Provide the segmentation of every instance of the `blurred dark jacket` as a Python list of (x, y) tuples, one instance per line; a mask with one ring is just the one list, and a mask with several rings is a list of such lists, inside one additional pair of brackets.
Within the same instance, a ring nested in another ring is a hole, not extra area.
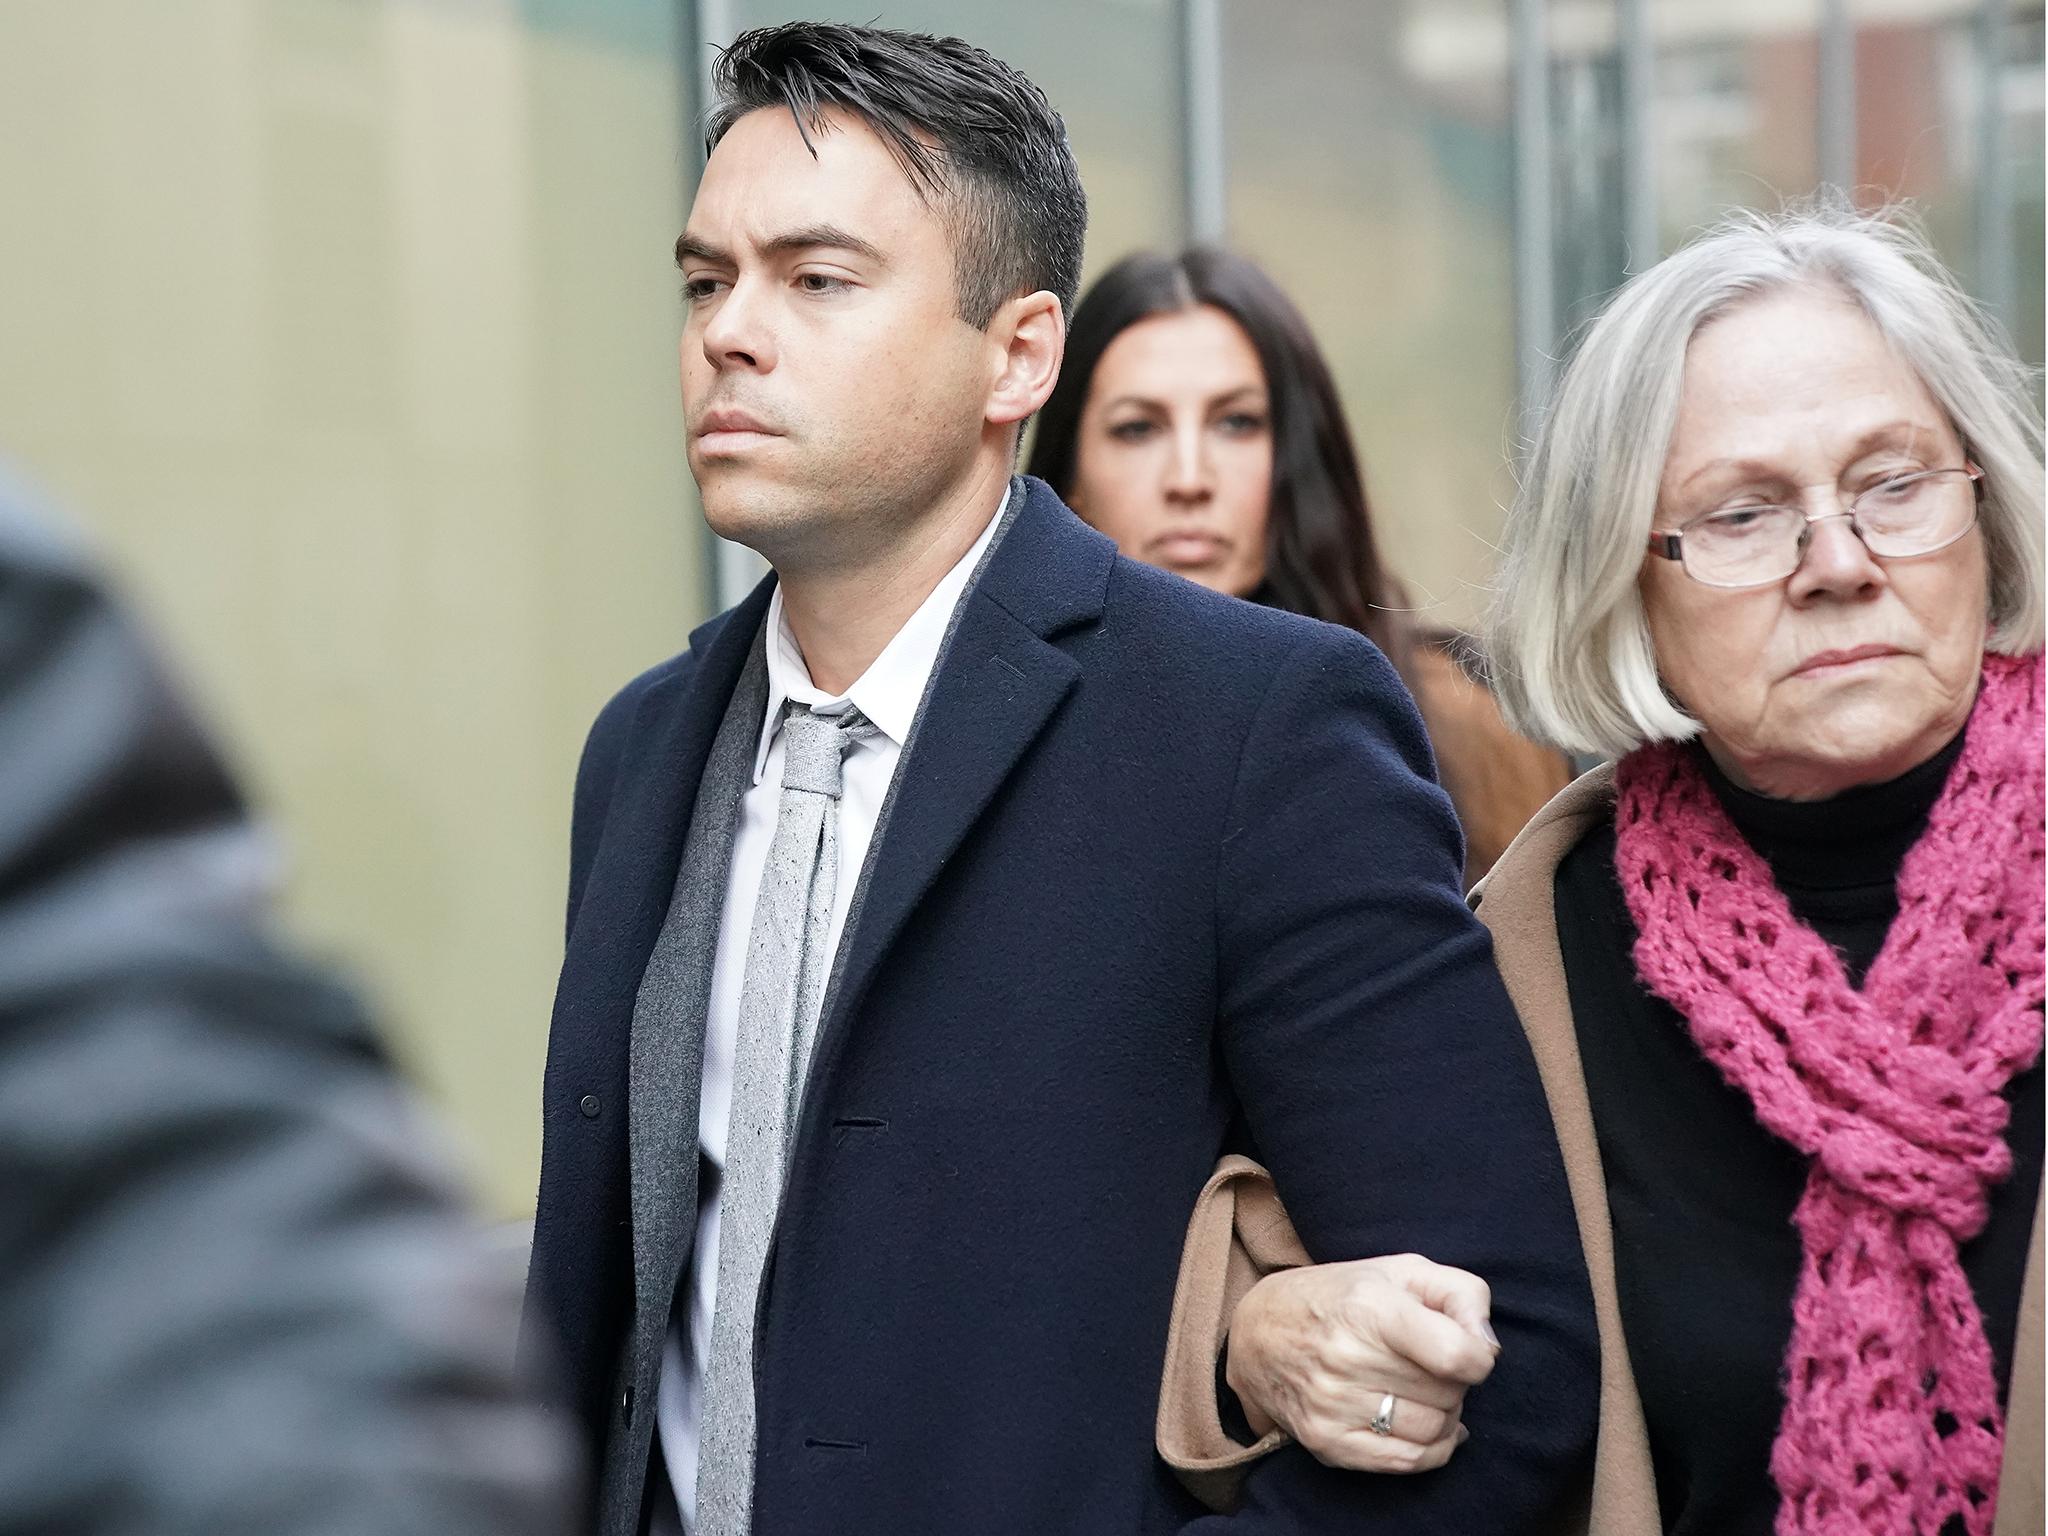
[(82, 555), (0, 471), (0, 1533), (387, 1536), (563, 1532), (574, 1497), (571, 1455), (513, 1377), (517, 1271), (466, 1220), (434, 1135), (396, 1083), (352, 997), (281, 950), (264, 932), (272, 859), (221, 764)]

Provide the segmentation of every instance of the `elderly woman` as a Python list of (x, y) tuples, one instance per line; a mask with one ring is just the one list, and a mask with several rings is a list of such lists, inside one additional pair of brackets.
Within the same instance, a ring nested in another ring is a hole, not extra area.
[[(1508, 716), (1536, 740), (1619, 759), (1562, 792), (1525, 830), (1479, 892), (1502, 968), (1538, 1056), (1567, 1161), (1600, 1311), (1605, 1365), (1590, 1524), (1597, 1533), (2016, 1533), (2043, 1529), (2041, 1267), (2043, 916), (2043, 461), (2027, 378), (1917, 238), (1895, 221), (1820, 209), (1726, 225), (1631, 281), (1588, 332), (1561, 382), (1510, 521), (1493, 641)], [(1227, 1316), (1229, 1379), (1253, 1423), (1275, 1420), (1328, 1462), (1382, 1469), (1404, 1413), (1439, 1439), (1465, 1387), (1379, 1341), (1388, 1279), (1365, 1265), (1335, 1265), (1269, 1274)]]

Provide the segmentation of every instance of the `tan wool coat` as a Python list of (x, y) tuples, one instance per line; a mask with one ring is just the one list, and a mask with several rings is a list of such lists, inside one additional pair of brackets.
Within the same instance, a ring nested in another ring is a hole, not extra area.
[[(1622, 1332), (1611, 1221), (1600, 1157), (1569, 1003), (1555, 916), (1553, 881), (1563, 856), (1612, 811), (1611, 771), (1603, 768), (1581, 778), (1554, 797), (1522, 831), (1475, 893), (1479, 915), (1494, 935), (1498, 965), (1527, 1032), (1557, 1130), (1592, 1284), (1602, 1354), (1599, 1421), (1590, 1509), (1581, 1529), (1589, 1536), (1651, 1536), (1662, 1529), (1646, 1427)], [(1198, 1202), (1176, 1297), (1159, 1418), (1159, 1451), (1196, 1493), (1217, 1508), (1228, 1507), (1248, 1463), (1281, 1443), (1278, 1431), (1253, 1448), (1238, 1447), (1219, 1428), (1213, 1366), (1235, 1301), (1260, 1273), (1299, 1261), (1299, 1247), (1263, 1171), (1243, 1159), (1227, 1159)], [(2038, 1536), (2044, 1529), (2043, 1446), (2044, 1426), (2043, 1221), (2037, 1212), (2014, 1350), (1995, 1536)], [(1232, 1208), (1249, 1213), (1251, 1231), (1232, 1234)]]

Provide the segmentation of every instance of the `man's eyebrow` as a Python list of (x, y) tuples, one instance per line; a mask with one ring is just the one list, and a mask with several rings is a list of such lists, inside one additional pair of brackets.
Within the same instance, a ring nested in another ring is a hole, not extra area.
[[(860, 257), (878, 266), (887, 265), (884, 254), (873, 244), (846, 230), (829, 224), (818, 224), (787, 231), (761, 243), (759, 249), (764, 256), (779, 257), (806, 250), (823, 249), (840, 250)], [(678, 265), (695, 260), (711, 266), (730, 267), (734, 265), (732, 254), (686, 232), (676, 241), (675, 258)]]
[(678, 238), (675, 245), (675, 262), (680, 267), (692, 259), (714, 266), (732, 266), (732, 259), (728, 253), (685, 231)]
[(765, 255), (786, 255), (809, 249), (836, 249), (858, 256), (876, 265), (886, 265), (886, 259), (878, 248), (853, 233), (829, 224), (817, 224), (786, 232), (763, 242), (761, 249)]

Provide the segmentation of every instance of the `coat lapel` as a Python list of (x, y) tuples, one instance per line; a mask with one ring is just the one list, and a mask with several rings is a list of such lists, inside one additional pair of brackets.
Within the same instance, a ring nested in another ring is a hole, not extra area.
[(585, 974), (593, 1016), (587, 1022), (624, 1028), (650, 950), (665, 916), (698, 783), (720, 721), (766, 609), (773, 586), (771, 577), (731, 612), (700, 627), (691, 636), (692, 665), (652, 683), (639, 703), (621, 759), (620, 769), (564, 965)]
[(764, 644), (757, 625), (745, 664), (731, 691), (702, 766), (667, 910), (643, 968), (630, 1024), (628, 1091), (630, 1186), (636, 1285), (642, 1331), (650, 1334), (666, 1317), (697, 1220), (698, 1130), (706, 1024), (741, 800), (749, 787), (769, 691)]
[(1614, 1258), (1614, 1242), (1603, 1168), (1573, 1022), (1558, 935), (1553, 883), (1557, 865), (1600, 817), (1611, 814), (1611, 770), (1603, 765), (1558, 793), (1524, 828), (1472, 895), (1479, 916), (1492, 933), (1499, 970), (1529, 1039), (1561, 1148), (1590, 1278), (1601, 1347), (1600, 1408), (1587, 1532), (1592, 1536), (1633, 1536), (1662, 1529), (1646, 1424), (1623, 1337)]
[(824, 1011), (812, 1078), (828, 1068), (836, 1042), (917, 903), (1053, 716), (1079, 677), (1080, 668), (1052, 637), (1100, 617), (1115, 550), (1111, 543), (1082, 524), (1042, 481), (1014, 480), (1009, 519), (964, 599), (911, 732), (861, 877)]
[(551, 1034), (574, 1042), (583, 1061), (629, 1063), (631, 1023), (637, 991), (667, 910), (699, 778), (725, 708), (766, 608), (772, 583), (765, 582), (742, 605), (692, 633), (690, 662), (650, 685), (638, 704), (623, 747), (603, 829), (569, 939)]

